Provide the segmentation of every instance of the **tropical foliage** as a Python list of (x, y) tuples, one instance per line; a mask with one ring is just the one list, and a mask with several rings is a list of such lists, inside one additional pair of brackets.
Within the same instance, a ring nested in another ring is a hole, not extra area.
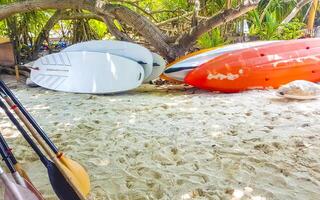
[[(306, 16), (308, 12), (309, 4), (303, 7), (293, 21), (285, 24), (281, 23), (284, 19), (294, 8), (297, 2), (296, 0), (261, 0), (258, 7), (254, 10), (235, 20), (215, 28), (199, 37), (196, 44), (197, 48), (208, 48), (242, 40), (245, 34), (237, 29), (242, 24), (245, 18), (250, 28), (250, 32), (247, 39), (261, 39), (265, 40), (284, 39), (290, 39), (297, 38), (302, 36), (306, 21)], [(187, 33), (194, 23), (198, 23), (224, 10), (229, 0), (148, 0), (132, 1), (111, 1), (125, 6), (139, 14), (144, 16), (150, 20), (169, 36), (175, 37), (182, 33)], [(17, 50), (20, 54), (25, 53), (27, 57), (39, 34), (55, 11), (53, 10), (43, 10), (17, 14), (4, 20), (0, 21), (0, 35), (4, 36), (8, 36), (16, 42)], [(63, 40), (69, 43), (73, 43), (85, 40), (96, 39), (111, 38), (115, 37), (110, 32), (105, 23), (101, 20), (87, 18), (71, 19), (64, 19), (62, 18), (53, 26), (50, 37), (59, 37)], [(142, 35), (138, 33), (131, 27), (113, 18), (112, 22), (119, 31), (128, 35), (139, 43), (145, 43), (144, 39)], [(196, 22), (193, 17), (195, 12), (195, 2), (200, 2), (198, 17)], [(21, 0), (0, 0), (0, 4), (7, 4), (16, 1), (23, 1)], [(234, 0), (230, 2), (231, 7), (237, 7), (240, 1)], [(81, 13), (86, 11), (76, 10)]]

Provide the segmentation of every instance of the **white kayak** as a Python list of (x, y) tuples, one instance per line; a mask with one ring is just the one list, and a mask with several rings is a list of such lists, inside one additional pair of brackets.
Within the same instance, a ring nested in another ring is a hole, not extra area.
[(144, 83), (147, 83), (155, 79), (156, 79), (164, 72), (166, 64), (167, 64), (165, 60), (159, 55), (155, 53), (152, 53), (153, 59), (153, 67), (151, 75), (146, 79), (145, 78)]
[(277, 41), (258, 41), (256, 42), (240, 43), (228, 45), (223, 47), (214, 49), (206, 52), (201, 53), (191, 57), (185, 59), (167, 68), (164, 72), (165, 76), (169, 77), (175, 80), (182, 81), (184, 81), (185, 76), (191, 71), (195, 68), (225, 53), (227, 53), (233, 51), (245, 49), (268, 44), (276, 42)]
[(153, 58), (151, 52), (146, 48), (140, 45), (134, 43), (122, 41), (110, 40), (93, 40), (91, 41), (83, 42), (72, 45), (62, 50), (62, 52), (66, 52), (85, 51), (92, 52), (109, 53), (114, 55), (121, 56), (126, 58), (131, 59), (137, 62), (143, 66), (145, 73), (145, 78), (143, 79), (147, 79), (150, 76), (152, 72), (153, 62)]
[(134, 61), (126, 58), (108, 53), (90, 52), (81, 51), (77, 52), (62, 52), (45, 56), (38, 59), (34, 64), (31, 70), (31, 80), (38, 85), (45, 88), (59, 91), (81, 93), (88, 93), (101, 94), (121, 92), (130, 90), (136, 88), (141, 85), (144, 78), (144, 71), (141, 65)]

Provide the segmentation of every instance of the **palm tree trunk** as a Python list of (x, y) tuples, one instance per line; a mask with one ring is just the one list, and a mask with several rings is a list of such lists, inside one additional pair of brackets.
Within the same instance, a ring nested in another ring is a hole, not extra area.
[(312, 1), (313, 0), (302, 0), (298, 2), (296, 6), (291, 12), (281, 23), (284, 24), (290, 22), (297, 14), (305, 5)]
[(226, 8), (229, 9), (232, 7), (232, 0), (227, 0), (226, 4)]
[(314, 23), (316, 14), (316, 12), (318, 5), (318, 0), (313, 0), (313, 2), (309, 13), (308, 22), (307, 28), (309, 33), (312, 33), (314, 27)]

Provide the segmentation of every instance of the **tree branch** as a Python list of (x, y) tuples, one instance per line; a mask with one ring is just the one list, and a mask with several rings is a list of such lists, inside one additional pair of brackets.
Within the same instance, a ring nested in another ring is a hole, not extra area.
[(90, 13), (78, 13), (68, 12), (67, 15), (62, 16), (61, 20), (68, 20), (85, 19), (93, 19), (99, 21), (104, 22), (103, 19), (103, 17), (96, 14)]
[(122, 1), (117, 0), (112, 2), (120, 3), (119, 2), (130, 5), (136, 8), (146, 15), (150, 17), (150, 18), (156, 22), (157, 22), (157, 21), (152, 14), (152, 13), (147, 12), (146, 10), (138, 5), (139, 1), (126, 1), (120, 0)]
[(307, 4), (311, 2), (313, 0), (300, 0), (302, 1), (298, 2), (296, 6), (291, 12), (281, 23), (282, 24), (284, 24), (290, 22), (297, 14), (302, 8), (303, 7)]
[(194, 5), (195, 3), (194, 8), (194, 12), (192, 18), (191, 25), (193, 26), (197, 26), (198, 24), (198, 18), (200, 10), (200, 1), (198, 0), (194, 0)]
[(105, 16), (104, 15), (103, 19), (108, 28), (109, 32), (114, 36), (115, 36), (117, 40), (133, 42), (132, 38), (131, 38), (126, 34), (122, 32), (116, 27), (114, 23), (110, 18), (111, 17)]
[(108, 28), (109, 32), (119, 40), (128, 41), (134, 42), (133, 41), (128, 35), (127, 35), (119, 30), (118, 29), (112, 21), (110, 16), (100, 16), (96, 14), (90, 13), (69, 13), (69, 14), (62, 17), (61, 20), (66, 20), (85, 19), (94, 19), (105, 23)]
[(50, 18), (42, 29), (38, 36), (37, 37), (34, 44), (32, 51), (32, 58), (35, 59), (36, 59), (37, 56), (40, 48), (43, 43), (45, 39), (49, 37), (49, 33), (54, 26), (62, 17), (62, 16), (66, 14), (66, 13), (61, 10), (57, 10)]
[(163, 55), (170, 54), (170, 47), (166, 41), (169, 38), (164, 34), (161, 31), (158, 27), (144, 16), (138, 14), (124, 6), (120, 5), (106, 3), (104, 0), (29, 0), (27, 1), (17, 2), (4, 5), (0, 6), (0, 20), (14, 14), (19, 13), (23, 13), (31, 11), (47, 9), (83, 9), (88, 10), (96, 14), (103, 16), (109, 16), (114, 17), (119, 20), (134, 28), (140, 34), (151, 44), (160, 51)]
[(158, 27), (162, 26), (171, 22), (177, 21), (178, 20), (192, 15), (193, 13), (193, 11), (189, 12), (188, 12), (180, 16), (174, 17), (164, 21), (160, 22), (156, 24)]
[(111, 4), (106, 4), (104, 12), (112, 14), (115, 18), (125, 23), (130, 26), (131, 26), (141, 35), (153, 46), (164, 56), (166, 55), (170, 57), (172, 53), (170, 45), (166, 42), (169, 40), (169, 37), (162, 32), (161, 31), (157, 26), (145, 17), (136, 13), (128, 8), (121, 5)]
[(32, 50), (32, 58), (35, 59), (37, 58), (39, 50), (45, 39), (49, 37), (49, 33), (58, 21), (62, 20), (66, 20), (85, 19), (93, 19), (98, 20), (103, 22), (103, 18), (95, 14), (89, 13), (82, 13), (69, 11), (69, 12), (64, 11), (60, 10), (57, 10), (50, 18), (40, 32), (35, 41), (34, 46)]
[(259, 0), (254, 1), (244, 5), (240, 5), (240, 6), (234, 9), (228, 9), (208, 19), (201, 22), (196, 26), (194, 27), (187, 33), (178, 39), (178, 45), (179, 49), (186, 50), (184, 49), (189, 49), (200, 36), (208, 31), (221, 25), (237, 18), (254, 9), (258, 6)]
[(94, 10), (94, 5), (92, 4), (92, 0), (30, 0), (26, 1), (21, 1), (8, 4), (1, 5), (0, 8), (0, 20), (1, 20), (10, 16), (17, 13), (24, 13), (28, 12), (33, 11), (48, 9), (79, 9)]

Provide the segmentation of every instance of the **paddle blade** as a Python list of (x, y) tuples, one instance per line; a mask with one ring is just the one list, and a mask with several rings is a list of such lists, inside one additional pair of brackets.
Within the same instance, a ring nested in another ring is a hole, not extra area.
[[(80, 200), (80, 199), (76, 193), (66, 180), (63, 175), (55, 165), (55, 164), (50, 161), (48, 161), (46, 165), (48, 171), (49, 179), (53, 189), (60, 200)], [(68, 173), (68, 176), (74, 176), (69, 174), (71, 173)]]
[(85, 196), (86, 196), (89, 194), (90, 190), (90, 181), (89, 176), (84, 168), (78, 163), (62, 155), (59, 159), (60, 161), (67, 170), (71, 173), (75, 180), (74, 181), (74, 182), (79, 189), (81, 193)]

